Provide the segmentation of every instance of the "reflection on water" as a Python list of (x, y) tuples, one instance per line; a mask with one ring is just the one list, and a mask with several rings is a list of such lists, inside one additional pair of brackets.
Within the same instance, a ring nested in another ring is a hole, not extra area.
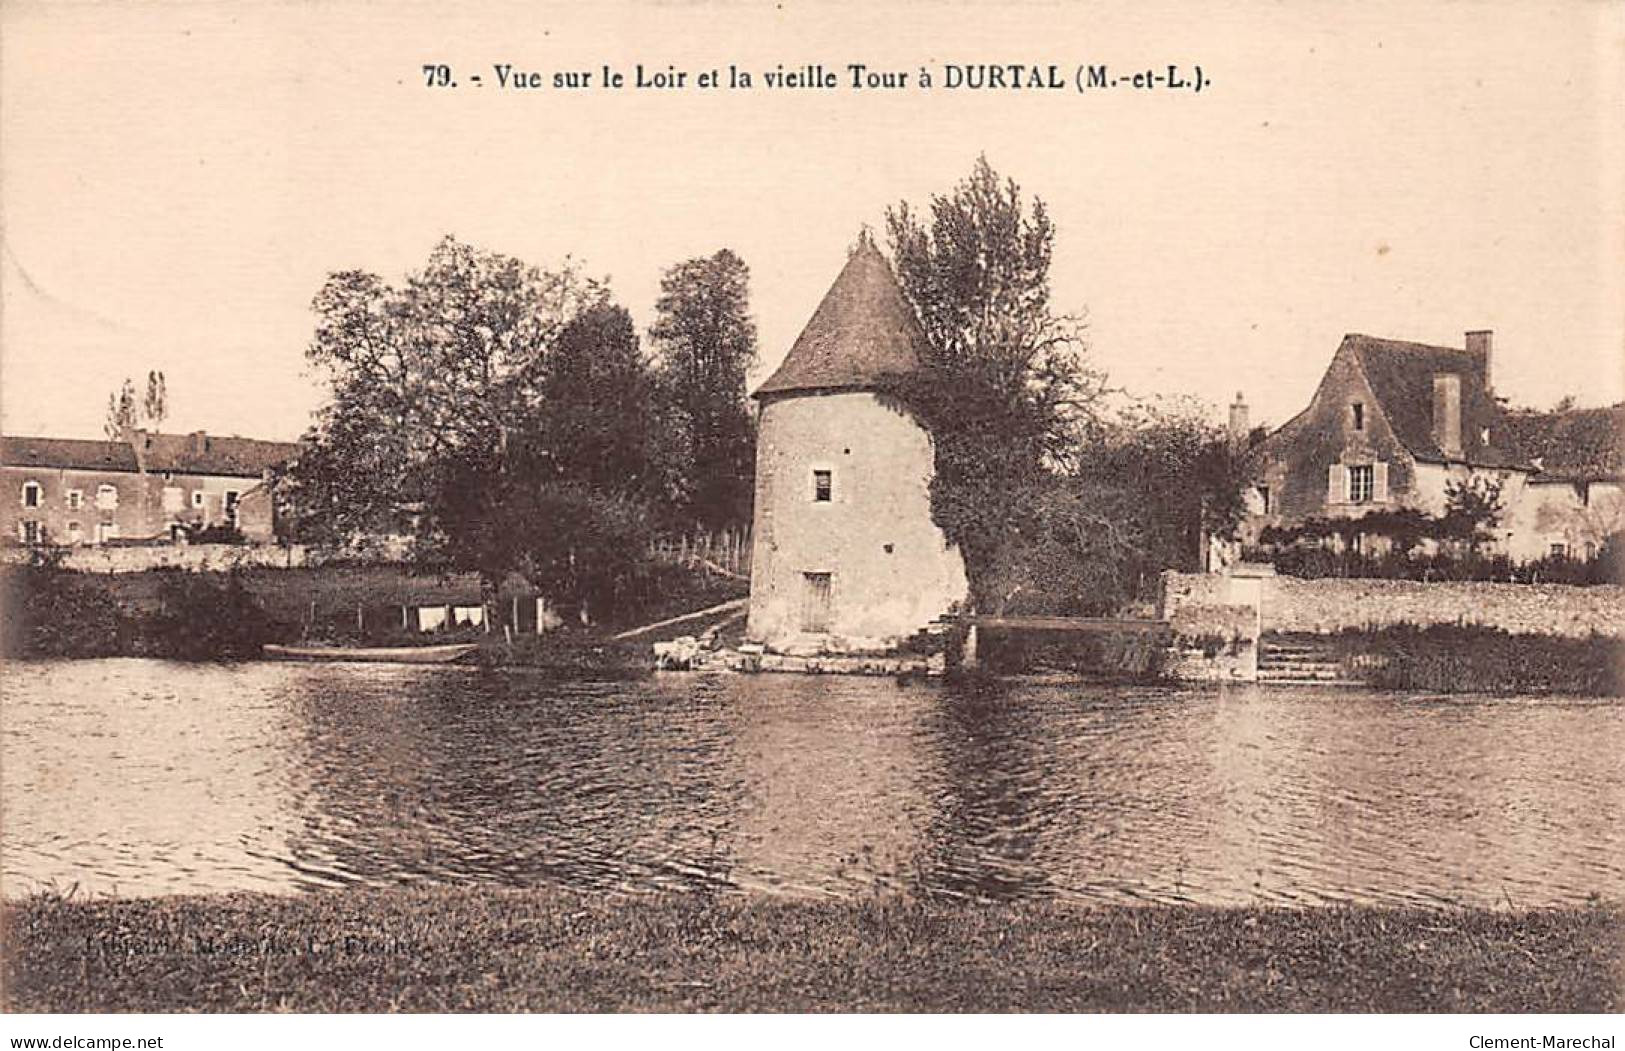
[(7, 896), (45, 885), (130, 895), (423, 882), (555, 883), (616, 889), (711, 888), (806, 896), (849, 896), (898, 890), (980, 899), (1046, 895), (1097, 901), (1513, 903), (1523, 906), (1625, 896), (1625, 707), (1606, 701), (1423, 698), (1352, 691), (1178, 690), (1016, 683), (980, 693), (870, 679), (782, 676), (672, 677), (636, 684), (556, 684), (535, 675), (454, 669), (272, 663), (220, 666), (116, 660), (11, 664), (0, 714), (0, 853)]

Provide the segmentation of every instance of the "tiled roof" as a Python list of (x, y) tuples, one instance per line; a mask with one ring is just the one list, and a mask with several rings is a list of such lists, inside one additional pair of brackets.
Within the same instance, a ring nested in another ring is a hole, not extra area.
[[(199, 435), (171, 435), (137, 432), (134, 441), (140, 443), (148, 471), (239, 477), (260, 477), (266, 469), (290, 460), (298, 451), (297, 444), (231, 437)], [(138, 470), (136, 453), (130, 442), (9, 436), (0, 438), (0, 462), (8, 466), (35, 466), (43, 468), (134, 472)]]
[(1548, 412), (1518, 411), (1505, 413), (1506, 423), (1522, 454), (1539, 465), (1539, 480), (1590, 481), (1625, 478), (1625, 403), (1609, 407)]
[(127, 443), (110, 441), (29, 437), (0, 437), (0, 463), (9, 466), (30, 466), (98, 471), (135, 471), (137, 467), (133, 451)]
[(886, 377), (909, 373), (919, 367), (928, 342), (911, 306), (907, 303), (886, 260), (866, 233), (779, 367), (755, 392), (756, 397), (795, 391), (874, 388)]
[[(1355, 334), (1345, 335), (1342, 347), (1355, 356), (1397, 438), (1417, 460), (1434, 462), (1461, 461), (1480, 467), (1529, 469), (1529, 462), (1517, 452), (1504, 425), (1505, 416), (1485, 386), (1486, 362), (1484, 353)], [(1433, 377), (1443, 372), (1461, 375), (1461, 456), (1447, 456), (1435, 441), (1433, 431)], [(1489, 441), (1482, 440), (1487, 428)]]

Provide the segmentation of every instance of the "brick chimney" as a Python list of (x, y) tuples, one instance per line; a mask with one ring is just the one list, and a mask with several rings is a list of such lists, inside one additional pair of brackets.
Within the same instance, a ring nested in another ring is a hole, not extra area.
[(1493, 330), (1474, 330), (1465, 332), (1465, 346), (1467, 351), (1474, 355), (1482, 355), (1484, 363), (1484, 383), (1486, 391), (1493, 397), (1494, 387), (1492, 365), (1493, 361), (1492, 354)]
[(205, 431), (199, 431), (188, 434), (188, 448), (191, 455), (196, 456), (201, 456), (205, 454), (208, 448), (208, 439)]
[(1436, 443), (1445, 455), (1459, 458), (1462, 453), (1461, 428), (1461, 376), (1456, 373), (1436, 373), (1433, 378), (1432, 434)]
[(1239, 446), (1244, 443), (1248, 435), (1250, 422), (1249, 415), (1249, 408), (1244, 399), (1243, 393), (1238, 390), (1235, 400), (1229, 407), (1228, 435), (1232, 443)]

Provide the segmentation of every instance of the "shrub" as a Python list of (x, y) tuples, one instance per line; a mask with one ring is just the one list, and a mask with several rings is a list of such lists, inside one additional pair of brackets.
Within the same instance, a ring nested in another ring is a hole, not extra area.
[(146, 620), (145, 642), (155, 655), (190, 660), (256, 656), (263, 644), (290, 637), (287, 629), (272, 619), (246, 589), (235, 572), (222, 583), (200, 573), (179, 573), (168, 576), (159, 586), (160, 611)]
[(6, 612), (0, 627), (0, 650), (12, 657), (99, 657), (122, 653), (129, 633), (128, 617), (105, 591), (85, 581), (81, 574), (61, 568), (59, 551), (43, 548), (34, 551), (28, 564), (6, 569), (0, 603)]
[(1345, 665), (1354, 675), (1381, 688), (1438, 692), (1553, 693), (1599, 696), (1625, 696), (1625, 657), (1620, 640), (1597, 635), (1581, 638), (1512, 634), (1496, 628), (1443, 625), (1427, 626), (1399, 625), (1372, 632), (1349, 631), (1338, 637), (1337, 645)]

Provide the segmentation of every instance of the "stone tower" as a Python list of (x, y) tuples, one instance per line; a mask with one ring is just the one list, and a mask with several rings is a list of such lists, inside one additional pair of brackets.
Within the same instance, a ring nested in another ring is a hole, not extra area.
[(779, 368), (754, 394), (760, 406), (755, 489), (754, 542), (748, 637), (778, 652), (860, 652), (889, 648), (967, 597), (963, 558), (931, 520), (929, 490), (934, 456), (929, 436), (913, 418), (877, 398), (879, 381), (917, 369), (927, 339), (886, 261), (865, 230), (844, 267)]

